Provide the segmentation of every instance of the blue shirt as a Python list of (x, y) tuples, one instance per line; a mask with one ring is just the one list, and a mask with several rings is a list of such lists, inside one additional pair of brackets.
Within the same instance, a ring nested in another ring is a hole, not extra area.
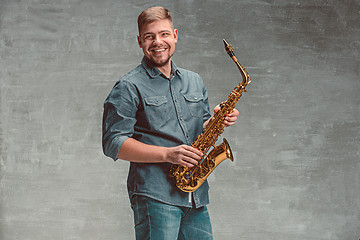
[[(185, 144), (190, 145), (202, 131), (204, 123), (210, 116), (207, 91), (200, 76), (193, 72), (179, 68), (171, 61), (172, 71), (170, 80), (155, 67), (151, 67), (143, 57), (141, 64), (118, 80), (104, 103), (103, 128), (103, 153), (116, 161), (121, 145), (130, 137), (146, 144), (169, 147)], [(127, 182), (130, 200), (134, 194), (147, 196), (156, 200), (173, 205), (191, 207), (193, 203), (197, 208), (209, 203), (207, 181), (192, 194), (192, 201), (189, 201), (189, 194), (178, 189), (175, 185), (175, 179), (169, 176), (170, 163), (139, 163), (131, 162)]]

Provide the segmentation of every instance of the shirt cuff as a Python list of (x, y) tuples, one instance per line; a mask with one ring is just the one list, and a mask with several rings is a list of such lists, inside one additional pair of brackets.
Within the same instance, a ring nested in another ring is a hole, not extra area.
[(117, 159), (119, 152), (122, 145), (129, 137), (125, 136), (116, 136), (108, 145), (107, 147), (106, 145), (104, 151), (105, 155), (111, 157), (115, 162), (118, 158)]

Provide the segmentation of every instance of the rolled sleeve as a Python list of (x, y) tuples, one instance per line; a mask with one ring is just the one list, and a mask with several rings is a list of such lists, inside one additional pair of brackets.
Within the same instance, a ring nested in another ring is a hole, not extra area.
[(110, 157), (114, 160), (116, 160), (121, 147), (124, 142), (129, 138), (133, 136), (134, 132), (134, 127), (136, 122), (136, 118), (135, 118), (137, 110), (138, 100), (135, 87), (126, 81), (122, 81), (117, 83), (110, 93), (104, 104), (103, 122), (102, 129), (102, 141), (103, 151), (106, 156)]

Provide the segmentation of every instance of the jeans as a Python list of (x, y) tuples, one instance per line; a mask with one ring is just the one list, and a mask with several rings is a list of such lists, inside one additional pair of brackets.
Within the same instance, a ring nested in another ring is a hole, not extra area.
[(196, 240), (213, 240), (210, 218), (206, 206), (197, 208), (180, 207), (166, 204), (144, 196), (135, 195), (132, 201), (131, 207), (132, 207), (134, 214), (135, 231), (137, 240)]

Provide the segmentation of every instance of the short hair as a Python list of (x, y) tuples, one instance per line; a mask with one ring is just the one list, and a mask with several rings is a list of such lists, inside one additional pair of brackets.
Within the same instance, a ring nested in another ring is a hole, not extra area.
[(173, 23), (170, 11), (167, 9), (163, 7), (159, 6), (155, 7), (152, 7), (144, 10), (138, 17), (138, 30), (140, 34), (140, 32), (142, 27), (146, 24), (159, 20), (168, 19), (170, 22), (173, 29)]

